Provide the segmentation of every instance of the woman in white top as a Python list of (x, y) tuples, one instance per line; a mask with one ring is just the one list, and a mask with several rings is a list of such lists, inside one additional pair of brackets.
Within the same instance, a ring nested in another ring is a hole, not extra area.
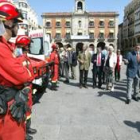
[(122, 61), (122, 56), (120, 52), (120, 50), (118, 50), (117, 53), (117, 61), (115, 69), (115, 81), (119, 80), (118, 81), (120, 80), (120, 73)]
[(106, 89), (109, 90), (114, 91), (114, 74), (115, 68), (117, 61), (117, 57), (116, 53), (112, 52), (114, 51), (114, 48), (111, 46), (109, 46), (108, 49), (108, 56), (106, 57), (105, 66), (106, 80)]

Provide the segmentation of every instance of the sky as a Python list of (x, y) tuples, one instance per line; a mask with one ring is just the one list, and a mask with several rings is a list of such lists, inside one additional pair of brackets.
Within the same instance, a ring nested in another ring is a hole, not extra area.
[[(41, 17), (42, 13), (49, 12), (73, 12), (74, 10), (75, 4), (75, 0), (28, 0), (29, 3), (33, 9), (34, 9), (38, 16), (39, 24), (42, 25), (42, 19)], [(86, 4), (86, 11), (89, 12), (106, 11), (114, 11), (119, 13), (119, 23), (121, 23), (123, 21), (124, 9), (125, 6), (133, 0), (85, 0)]]

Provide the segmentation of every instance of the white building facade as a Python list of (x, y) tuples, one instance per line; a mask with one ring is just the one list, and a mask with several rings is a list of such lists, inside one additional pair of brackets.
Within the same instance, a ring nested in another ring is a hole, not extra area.
[(28, 32), (32, 30), (38, 29), (38, 17), (36, 13), (29, 4), (27, 0), (13, 0), (13, 2), (16, 6), (19, 10), (20, 9), (24, 18), (23, 23), (20, 23), (20, 28), (23, 28), (24, 29)]

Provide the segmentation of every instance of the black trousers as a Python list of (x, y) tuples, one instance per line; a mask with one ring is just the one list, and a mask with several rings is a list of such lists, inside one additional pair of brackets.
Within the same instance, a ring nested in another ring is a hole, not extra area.
[(97, 77), (98, 79), (98, 87), (101, 87), (102, 85), (102, 78), (103, 72), (103, 68), (99, 66), (100, 67), (97, 67), (93, 68), (93, 86), (96, 86), (97, 82)]
[(115, 71), (115, 80), (120, 80), (120, 69), (118, 70), (116, 66)]
[(80, 79), (80, 85), (87, 85), (88, 71), (89, 70), (80, 70), (80, 76), (79, 81)]

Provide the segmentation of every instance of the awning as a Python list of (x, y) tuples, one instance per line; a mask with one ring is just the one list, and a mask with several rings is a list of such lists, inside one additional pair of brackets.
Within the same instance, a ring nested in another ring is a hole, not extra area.
[(94, 18), (89, 18), (89, 21), (94, 21)]
[(46, 19), (46, 22), (51, 22), (51, 19)]
[(61, 22), (61, 19), (56, 19), (56, 22)]
[(104, 30), (100, 30), (100, 33), (104, 33), (105, 31)]
[(66, 33), (70, 33), (71, 31), (70, 30), (66, 30)]
[(89, 30), (90, 33), (94, 33), (94, 30)]
[(100, 21), (104, 21), (106, 19), (99, 19)]
[(66, 19), (66, 22), (70, 22), (72, 20), (70, 19)]
[(56, 33), (61, 33), (61, 31), (60, 30), (56, 30)]
[(109, 19), (109, 21), (114, 21), (116, 19)]
[(47, 30), (46, 33), (51, 33), (51, 30)]
[(109, 30), (110, 33), (114, 33), (114, 30)]
[(82, 30), (78, 30), (78, 33), (82, 33)]

